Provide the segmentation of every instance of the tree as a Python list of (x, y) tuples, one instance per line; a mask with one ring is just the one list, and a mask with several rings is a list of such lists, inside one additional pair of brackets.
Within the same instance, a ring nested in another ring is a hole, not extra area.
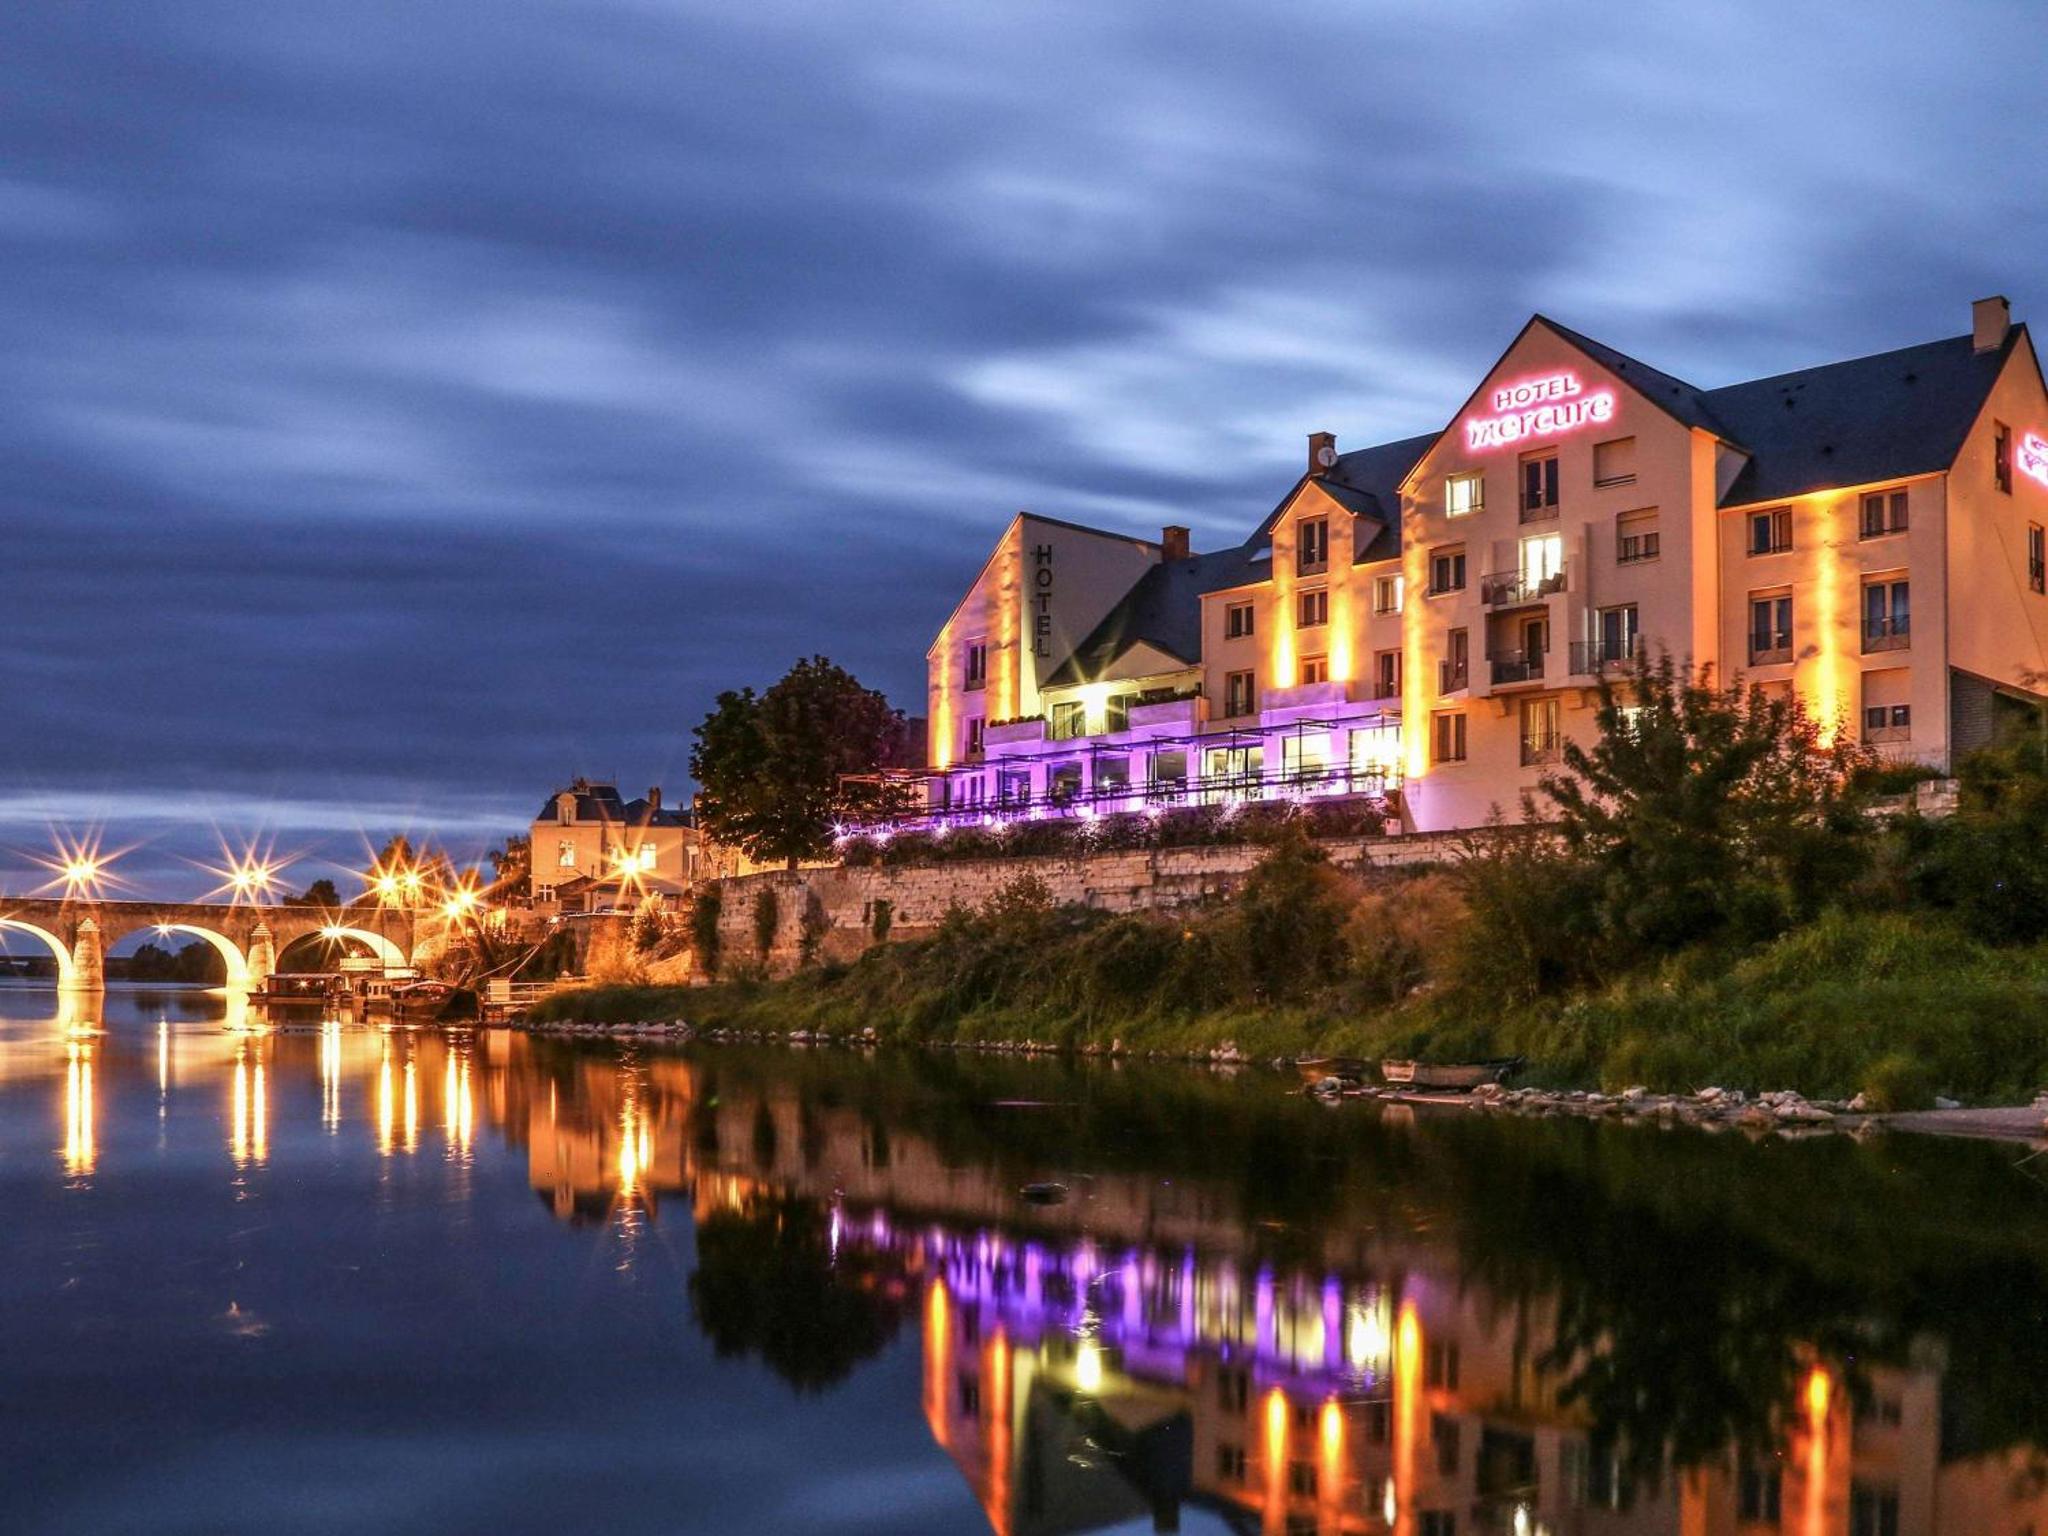
[(780, 681), (758, 696), (750, 689), (724, 692), (697, 730), (689, 768), (700, 787), (697, 803), (698, 824), (713, 840), (733, 844), (761, 862), (783, 862), (789, 869), (829, 848), (835, 824), (854, 816), (888, 810), (891, 794), (872, 777), (901, 757), (907, 727), (902, 713), (822, 655), (798, 661)]
[(501, 895), (524, 890), (529, 881), (531, 868), (531, 837), (527, 834), (514, 834), (506, 837), (501, 846), (490, 851), (487, 856), (493, 872), (492, 891)]
[(341, 905), (337, 888), (331, 879), (323, 877), (312, 881), (304, 891), (288, 899), (288, 905), (317, 906), (325, 908), (335, 908)]
[[(1668, 657), (1639, 660), (1620, 687), (1603, 677), (1598, 694), (1596, 741), (1564, 745), (1562, 772), (1545, 775), (1539, 788), (1567, 854), (1585, 875), (1597, 933), (1624, 961), (1732, 930), (1748, 938), (1772, 932), (1792, 917), (1810, 915), (1854, 878), (1868, 852), (1867, 824), (1854, 783), (1871, 761), (1869, 750), (1815, 721), (1796, 697), (1716, 684), (1709, 669), (1680, 668)], [(1575, 915), (1553, 910), (1553, 923)]]

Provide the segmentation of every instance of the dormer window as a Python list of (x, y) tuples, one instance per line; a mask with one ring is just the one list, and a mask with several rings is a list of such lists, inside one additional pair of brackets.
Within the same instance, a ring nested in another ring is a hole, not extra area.
[(1327, 517), (1301, 520), (1297, 528), (1297, 574), (1311, 574), (1327, 569), (1329, 554), (1329, 529)]

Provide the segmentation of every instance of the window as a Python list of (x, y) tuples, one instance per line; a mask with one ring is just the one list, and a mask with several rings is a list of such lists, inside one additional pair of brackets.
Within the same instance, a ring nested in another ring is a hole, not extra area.
[(1639, 641), (1638, 607), (1631, 604), (1601, 609), (1598, 615), (1599, 633), (1597, 663), (1602, 666), (1626, 664), (1635, 658)]
[(1524, 520), (1553, 515), (1558, 507), (1559, 463), (1557, 453), (1553, 452), (1526, 457), (1520, 463), (1520, 511)]
[(2048, 542), (2044, 542), (2044, 529), (2042, 524), (2030, 524), (2028, 528), (2028, 562), (2029, 584), (2032, 590), (2037, 593), (2048, 592)]
[(1185, 750), (1154, 752), (1149, 761), (1149, 771), (1151, 782), (1162, 785), (1179, 784), (1186, 780), (1188, 769), (1188, 757)]
[(1254, 605), (1250, 602), (1239, 602), (1225, 605), (1225, 639), (1235, 639), (1249, 637), (1254, 633)]
[(1750, 603), (1749, 659), (1752, 665), (1788, 662), (1792, 660), (1793, 630), (1792, 599), (1789, 593), (1752, 596)]
[(1910, 583), (1904, 579), (1869, 581), (1863, 587), (1863, 651), (1867, 653), (1908, 648), (1910, 644)]
[(1776, 1466), (1758, 1467), (1745, 1461), (1738, 1469), (1738, 1519), (1744, 1522), (1777, 1524), (1781, 1521), (1782, 1483), (1780, 1470)]
[(1534, 596), (1561, 589), (1563, 550), (1562, 535), (1554, 533), (1521, 539), (1520, 544), (1520, 577), (1525, 593)]
[(1468, 687), (1469, 677), (1469, 632), (1461, 627), (1446, 632), (1446, 656), (1440, 661), (1439, 693), (1448, 693)]
[(1466, 583), (1466, 556), (1463, 546), (1451, 546), (1432, 551), (1430, 558), (1430, 596), (1464, 589)]
[(1430, 1424), (1430, 1438), (1436, 1453), (1437, 1470), (1440, 1476), (1448, 1478), (1456, 1475), (1460, 1456), (1461, 1442), (1460, 1426), (1455, 1419), (1443, 1414), (1432, 1414)]
[(1594, 444), (1594, 482), (1597, 487), (1617, 486), (1633, 483), (1636, 478), (1636, 440), (1632, 436)]
[(1432, 749), (1432, 760), (1437, 763), (1463, 762), (1466, 758), (1467, 739), (1466, 719), (1463, 713), (1447, 712), (1433, 716)]
[(1297, 628), (1307, 628), (1325, 625), (1328, 620), (1328, 591), (1323, 589), (1299, 593), (1297, 608)]
[(1456, 1515), (1453, 1511), (1431, 1510), (1420, 1512), (1419, 1536), (1457, 1536)]
[(558, 842), (557, 857), (557, 866), (561, 868), (574, 868), (577, 863), (575, 842), (565, 839)]
[(1753, 556), (1764, 555), (1787, 551), (1792, 548), (1791, 514), (1789, 507), (1750, 514), (1748, 553)]
[(1472, 472), (1447, 476), (1445, 483), (1445, 515), (1453, 518), (1481, 513), (1484, 508), (1484, 478), (1482, 473)]
[(1404, 577), (1400, 575), (1376, 576), (1373, 585), (1373, 610), (1375, 614), (1397, 614), (1403, 610)]
[(1375, 653), (1375, 697), (1384, 699), (1397, 697), (1401, 694), (1402, 652), (1397, 649)]
[(1255, 707), (1254, 673), (1248, 670), (1228, 673), (1225, 679), (1224, 715), (1229, 719), (1253, 714)]
[(1104, 704), (1105, 718), (1104, 729), (1109, 732), (1119, 732), (1128, 729), (1130, 708), (1134, 701), (1134, 696), (1129, 693), (1109, 697)]
[(1861, 500), (1860, 537), (1867, 539), (1902, 532), (1908, 528), (1908, 497), (1904, 490), (1866, 494)]
[(1427, 1388), (1457, 1391), (1459, 1383), (1460, 1350), (1458, 1344), (1439, 1341), (1428, 1344), (1425, 1350), (1424, 1381)]
[(1997, 489), (2009, 495), (2012, 490), (2012, 440), (2010, 426), (1998, 421), (1994, 426), (1994, 478)]
[(1561, 701), (1554, 697), (1523, 700), (1521, 706), (1521, 761), (1524, 766), (1540, 766), (1555, 762), (1561, 745)]
[(1297, 574), (1308, 574), (1324, 570), (1328, 562), (1328, 518), (1303, 519), (1297, 526)]
[(1217, 1449), (1218, 1480), (1227, 1483), (1244, 1483), (1247, 1473), (1247, 1459), (1243, 1447), (1221, 1442)]
[(987, 667), (987, 646), (985, 642), (974, 642), (966, 647), (965, 686), (969, 691), (985, 688)]
[(1851, 1482), (1849, 1536), (1899, 1536), (1899, 1509), (1898, 1496), (1895, 1490), (1875, 1488), (1860, 1482)]
[(1320, 684), (1328, 681), (1328, 657), (1323, 655), (1302, 657), (1299, 666), (1299, 680), (1302, 685)]
[(1085, 706), (1079, 701), (1054, 702), (1050, 708), (1048, 736), (1052, 739), (1070, 739), (1085, 734)]
[(984, 751), (987, 720), (981, 717), (971, 717), (967, 723), (967, 739), (966, 750), (969, 756), (978, 756)]
[(1241, 1413), (1245, 1411), (1249, 1400), (1249, 1373), (1241, 1369), (1223, 1369), (1218, 1372), (1217, 1387), (1219, 1401), (1223, 1410), (1228, 1413)]
[(1314, 1498), (1318, 1489), (1315, 1463), (1304, 1461), (1293, 1461), (1289, 1467), (1289, 1486), (1291, 1495), (1298, 1498)]
[(1877, 743), (1910, 740), (1911, 704), (1880, 705), (1866, 705), (1864, 713), (1864, 737), (1867, 742)]
[(1628, 564), (1657, 559), (1659, 552), (1659, 533), (1657, 513), (1652, 510), (1624, 514), (1617, 519), (1617, 563)]

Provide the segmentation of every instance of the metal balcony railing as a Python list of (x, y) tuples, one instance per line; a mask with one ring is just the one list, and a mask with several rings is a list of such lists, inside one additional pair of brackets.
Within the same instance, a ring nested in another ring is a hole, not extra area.
[(1553, 764), (1558, 760), (1561, 751), (1562, 737), (1561, 732), (1534, 732), (1524, 734), (1521, 740), (1521, 752), (1520, 759), (1523, 766), (1539, 766)]
[(1544, 651), (1531, 649), (1497, 653), (1489, 657), (1492, 683), (1496, 686), (1508, 685), (1540, 680), (1544, 674)]
[(1605, 671), (1630, 665), (1640, 658), (1643, 652), (1642, 640), (1638, 637), (1617, 646), (1601, 639), (1571, 642), (1570, 674), (1577, 676), (1596, 675)]
[(1544, 577), (1534, 579), (1522, 572), (1498, 573), (1484, 577), (1482, 581), (1482, 601), (1489, 606), (1517, 605), (1540, 601), (1566, 589), (1566, 574), (1561, 570)]
[(1907, 617), (1883, 620), (1866, 620), (1863, 629), (1862, 649), (1865, 654), (1910, 648), (1910, 621)]
[(1469, 661), (1461, 659), (1455, 660), (1446, 658), (1439, 661), (1439, 694), (1446, 694), (1464, 689), (1469, 686)]
[(1617, 555), (1617, 564), (1636, 563), (1658, 558), (1660, 543), (1659, 532), (1651, 531), (1640, 534), (1619, 536)]
[(1863, 734), (1864, 742), (1871, 744), (1885, 744), (1903, 742), (1910, 739), (1910, 726), (1888, 726), (1866, 728)]

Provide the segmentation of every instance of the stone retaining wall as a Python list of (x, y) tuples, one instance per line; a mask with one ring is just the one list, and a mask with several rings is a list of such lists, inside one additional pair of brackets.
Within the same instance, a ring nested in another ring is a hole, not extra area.
[[(1168, 910), (1229, 894), (1262, 858), (1262, 846), (1237, 844), (1068, 856), (966, 860), (914, 866), (830, 867), (732, 877), (719, 882), (721, 947), (728, 964), (756, 957), (755, 912), (763, 891), (774, 891), (777, 910), (776, 938), (765, 960), (772, 974), (793, 970), (801, 952), (806, 910), (815, 910), (822, 925), (817, 951), (824, 960), (849, 960), (874, 943), (878, 905), (887, 902), (889, 940), (927, 937), (953, 904), (976, 909), (1027, 873), (1045, 882), (1057, 903), (1085, 905), (1108, 911)], [(1414, 834), (1394, 837), (1331, 839), (1320, 844), (1338, 867), (1353, 872), (1453, 861), (1462, 855), (1463, 834)]]

